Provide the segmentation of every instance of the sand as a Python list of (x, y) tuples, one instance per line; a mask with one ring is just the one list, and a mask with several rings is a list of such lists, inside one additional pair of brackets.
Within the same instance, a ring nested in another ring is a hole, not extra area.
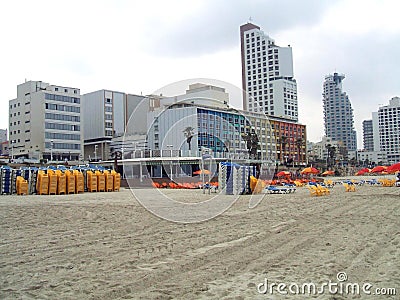
[[(337, 282), (337, 272), (346, 272), (349, 282), (361, 284), (367, 282), (378, 288), (397, 288), (397, 296), (356, 296), (357, 299), (400, 299), (400, 188), (362, 186), (352, 193), (345, 193), (343, 186), (336, 185), (329, 196), (311, 197), (307, 189), (299, 188), (294, 194), (280, 195), (266, 195), (257, 207), (249, 209), (249, 196), (241, 196), (230, 209), (212, 220), (194, 224), (179, 224), (163, 220), (151, 214), (136, 201), (129, 190), (111, 193), (89, 193), (65, 196), (0, 196), (0, 299), (284, 299), (310, 299), (311, 295), (260, 294), (256, 287), (264, 281), (290, 284), (312, 282), (319, 284), (330, 281)], [(179, 198), (200, 201), (210, 197), (197, 190), (165, 190), (166, 194)], [(350, 295), (333, 295), (326, 293), (314, 297), (321, 299), (350, 299)]]

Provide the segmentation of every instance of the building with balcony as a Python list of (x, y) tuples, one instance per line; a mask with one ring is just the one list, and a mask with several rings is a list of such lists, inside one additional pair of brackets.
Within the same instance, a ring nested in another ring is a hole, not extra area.
[(342, 82), (345, 77), (343, 74), (334, 73), (333, 75), (326, 75), (323, 87), (323, 103), (324, 117), (325, 135), (335, 141), (341, 141), (347, 147), (348, 151), (357, 151), (357, 145), (356, 132), (354, 128), (354, 121), (353, 110), (348, 95), (342, 91)]
[(291, 47), (282, 47), (275, 44), (275, 41), (262, 31), (260, 27), (251, 23), (240, 26), (241, 53), (242, 75), (243, 101), (243, 109), (247, 111), (263, 113), (269, 115), (288, 119), (297, 122), (298, 118), (297, 84), (293, 72), (293, 60)]
[(378, 114), (379, 137), (380, 145), (380, 150), (386, 153), (389, 165), (400, 161), (400, 97), (394, 97), (390, 100), (388, 105), (379, 107)]
[(10, 155), (15, 158), (22, 157), (33, 159), (42, 159), (62, 161), (67, 160), (78, 160), (83, 158), (83, 143), (80, 90), (75, 88), (53, 85), (40, 81), (28, 81), (17, 86), (17, 98), (9, 101), (9, 147)]

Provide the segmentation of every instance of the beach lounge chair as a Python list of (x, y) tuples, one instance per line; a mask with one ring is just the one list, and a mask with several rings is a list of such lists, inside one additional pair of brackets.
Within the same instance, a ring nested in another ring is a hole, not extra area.
[(274, 194), (280, 194), (289, 193), (288, 189), (284, 188), (279, 188), (275, 186), (268, 186), (266, 189), (267, 193)]
[(332, 180), (325, 180), (324, 182), (325, 186), (329, 188), (333, 188), (334, 186), (334, 184)]
[(285, 183), (282, 185), (287, 189), (289, 193), (294, 193), (296, 190), (296, 186), (295, 184)]
[(328, 189), (326, 186), (322, 185), (318, 185), (316, 186), (317, 190), (322, 194), (320, 195), (329, 195), (330, 193), (329, 187)]
[(312, 196), (321, 196), (320, 192), (318, 190), (315, 185), (307, 185), (308, 190), (309, 189), (311, 197)]
[(351, 183), (348, 183), (344, 182), (343, 185), (345, 187), (345, 191), (348, 192), (355, 192), (355, 185)]

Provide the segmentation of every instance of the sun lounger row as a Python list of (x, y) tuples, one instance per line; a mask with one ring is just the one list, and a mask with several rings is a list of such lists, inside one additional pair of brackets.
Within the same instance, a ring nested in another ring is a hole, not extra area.
[(269, 187), (265, 188), (265, 192), (271, 194), (284, 194), (293, 193), (297, 190), (296, 189), (295, 187), (283, 187), (271, 186), (267, 186)]
[(313, 184), (309, 185), (311, 184), (307, 185), (308, 190), (309, 189), (311, 197), (312, 196), (319, 196), (328, 195), (330, 194), (330, 190), (328, 188), (318, 184), (317, 185)]

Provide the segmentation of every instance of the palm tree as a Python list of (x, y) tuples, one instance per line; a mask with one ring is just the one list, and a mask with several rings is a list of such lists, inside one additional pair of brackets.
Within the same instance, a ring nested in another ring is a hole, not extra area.
[(243, 134), (242, 137), (246, 142), (246, 147), (250, 156), (254, 157), (252, 158), (257, 158), (257, 150), (260, 149), (259, 140), (257, 134), (254, 132), (250, 133), (249, 131), (247, 134)]
[(300, 166), (301, 158), (301, 149), (303, 145), (303, 139), (301, 138), (297, 138), (296, 140), (296, 144), (298, 152), (298, 163)]
[(188, 127), (186, 127), (183, 131), (184, 134), (186, 138), (186, 142), (188, 143), (188, 147), (190, 151), (191, 149), (191, 141), (194, 134), (193, 129), (194, 131), (194, 128), (190, 126)]
[(282, 162), (284, 162), (284, 152), (286, 152), (285, 149), (286, 151), (286, 146), (288, 142), (288, 137), (284, 135), (283, 134), (280, 138), (280, 144), (281, 148), (280, 150), (281, 158)]
[(335, 161), (336, 155), (336, 147), (331, 145), (332, 144), (328, 144), (326, 145), (327, 153), (327, 168), (328, 168), (330, 164), (329, 162)]

